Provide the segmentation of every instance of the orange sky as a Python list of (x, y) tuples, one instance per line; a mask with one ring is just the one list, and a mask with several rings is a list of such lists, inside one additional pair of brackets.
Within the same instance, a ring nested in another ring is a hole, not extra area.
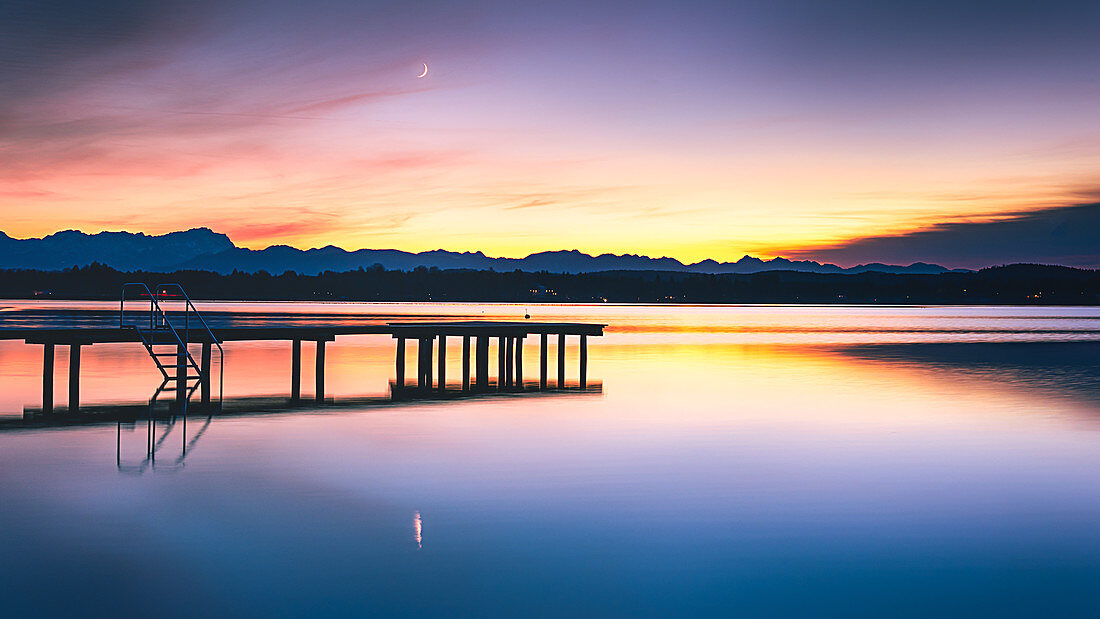
[[(1077, 203), (1092, 192), (1100, 158), (1100, 95), (1095, 68), (1072, 31), (1060, 33), (1065, 50), (1045, 39), (1033, 41), (1022, 65), (1015, 36), (1027, 18), (991, 26), (975, 43), (968, 28), (933, 23), (887, 36), (859, 30), (847, 47), (829, 41), (807, 53), (816, 35), (801, 32), (800, 16), (758, 8), (741, 15), (653, 3), (633, 17), (616, 19), (611, 9), (443, 8), (428, 22), (411, 29), (407, 11), (339, 3), (318, 17), (283, 8), (261, 16), (224, 9), (183, 21), (176, 15), (146, 17), (142, 26), (86, 48), (48, 38), (51, 16), (27, 26), (46, 28), (43, 49), (19, 48), (31, 69), (6, 76), (14, 94), (0, 97), (0, 206), (4, 232), (16, 237), (39, 236), (63, 229), (164, 232), (203, 225), (228, 234), (238, 245), (259, 248), (271, 245), (470, 250), (515, 257), (547, 249), (666, 255), (686, 261), (780, 255), (870, 235), (906, 232), (938, 223), (979, 220), (1001, 213)], [(825, 30), (846, 28), (841, 16), (818, 23)], [(423, 61), (432, 67), (427, 78), (417, 79)], [(882, 28), (905, 28), (884, 16)], [(938, 48), (921, 37), (939, 33)]]

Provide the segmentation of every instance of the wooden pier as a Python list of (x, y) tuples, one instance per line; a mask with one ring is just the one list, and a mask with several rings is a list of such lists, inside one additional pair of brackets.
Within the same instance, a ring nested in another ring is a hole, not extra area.
[[(452, 338), (462, 349), (459, 390), (464, 393), (499, 391), (520, 391), (528, 389), (523, 377), (523, 346), (527, 336), (539, 336), (540, 352), (539, 383), (533, 389), (541, 390), (566, 388), (566, 344), (569, 337), (579, 338), (577, 369), (578, 386), (583, 390), (587, 385), (587, 337), (603, 335), (604, 325), (582, 323), (501, 322), (469, 321), (465, 322), (410, 322), (344, 326), (233, 327), (212, 329), (216, 342), (206, 332), (192, 331), (188, 343), (201, 347), (201, 375), (200, 396), (203, 406), (209, 406), (211, 396), (211, 348), (218, 343), (237, 341), (289, 341), (291, 346), (291, 400), (301, 400), (302, 341), (315, 341), (315, 399), (319, 404), (325, 401), (325, 345), (340, 335), (389, 335), (396, 341), (395, 372), (392, 394), (394, 398), (447, 393), (447, 347)], [(70, 350), (68, 372), (69, 412), (78, 412), (80, 408), (80, 351), (83, 346), (107, 343), (143, 342), (138, 331), (126, 328), (21, 328), (0, 330), (0, 340), (18, 340), (43, 346), (42, 413), (54, 413), (54, 357), (57, 346), (68, 346)], [(406, 346), (410, 339), (418, 343), (417, 376), (415, 383), (406, 383)], [(557, 370), (554, 384), (550, 382), (548, 358), (551, 337), (556, 338)], [(490, 341), (497, 340), (497, 372), (494, 380), (490, 373)], [(157, 344), (170, 345), (176, 341), (163, 334)], [(177, 352), (181, 368), (186, 351)], [(177, 397), (185, 391), (181, 377)]]

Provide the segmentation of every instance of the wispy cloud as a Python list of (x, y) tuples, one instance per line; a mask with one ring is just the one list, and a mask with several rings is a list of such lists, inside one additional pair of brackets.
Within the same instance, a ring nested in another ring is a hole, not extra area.
[(386, 89), (359, 93), (331, 98), (291, 109), (289, 114), (308, 114), (329, 112), (350, 106), (357, 105), (402, 96), (426, 92), (434, 89), (429, 87), (422, 87), (413, 89), (406, 88)]
[[(548, 3), (322, 0), (313, 3), (255, 0), (11, 0), (0, 3), (0, 205), (8, 228), (36, 234), (103, 221), (109, 227), (154, 230), (200, 223), (228, 231), (251, 245), (269, 242), (367, 244), (379, 236), (409, 248), (443, 244), (517, 254), (532, 244), (669, 253), (688, 260), (783, 244), (778, 253), (812, 240), (817, 251), (840, 251), (845, 240), (1018, 218), (1026, 210), (1100, 200), (1089, 186), (1077, 193), (1065, 188), (1093, 182), (1099, 162), (1095, 69), (1100, 53), (1093, 26), (1100, 13), (1097, 3), (1009, 3), (990, 13), (983, 3), (719, 3), (664, 0)], [(432, 66), (428, 79), (416, 79), (422, 61)]]

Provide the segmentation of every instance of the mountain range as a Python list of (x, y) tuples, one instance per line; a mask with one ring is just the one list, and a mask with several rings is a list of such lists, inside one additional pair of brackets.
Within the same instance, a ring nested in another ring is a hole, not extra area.
[(490, 257), (481, 252), (456, 252), (437, 250), (415, 253), (390, 249), (364, 249), (349, 251), (333, 246), (303, 250), (278, 244), (261, 250), (237, 247), (228, 236), (203, 227), (160, 235), (124, 232), (104, 232), (89, 234), (73, 230), (62, 231), (40, 238), (15, 239), (0, 231), (0, 268), (56, 270), (98, 262), (124, 271), (141, 270), (166, 272), (191, 269), (228, 273), (234, 271), (282, 273), (288, 271), (311, 275), (326, 271), (347, 271), (379, 265), (389, 270), (409, 270), (419, 267), (452, 269), (545, 271), (563, 273), (610, 271), (666, 271), (704, 273), (753, 273), (765, 271), (791, 271), (825, 273), (860, 273), (872, 271), (895, 273), (932, 274), (954, 271), (936, 264), (916, 263), (906, 266), (871, 263), (845, 268), (832, 264), (777, 258), (764, 260), (746, 255), (733, 263), (709, 260), (688, 264), (666, 257), (656, 258), (631, 254), (603, 254), (594, 256), (575, 250), (549, 251), (531, 254), (524, 258)]

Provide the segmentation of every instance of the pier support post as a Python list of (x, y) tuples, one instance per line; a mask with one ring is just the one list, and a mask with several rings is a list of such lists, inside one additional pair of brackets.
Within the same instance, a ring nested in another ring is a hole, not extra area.
[(505, 374), (506, 372), (505, 382), (505, 386), (511, 388), (514, 384), (514, 374), (513, 370), (514, 366), (515, 346), (516, 338), (509, 336), (506, 340), (507, 344), (506, 349)]
[(178, 411), (182, 411), (187, 399), (187, 377), (189, 369), (187, 362), (187, 349), (182, 345), (177, 345), (176, 364), (175, 369), (176, 373), (175, 380), (175, 403)]
[(49, 414), (53, 412), (54, 378), (55, 343), (45, 343), (43, 351), (43, 368), (42, 391), (42, 410), (43, 414)]
[(433, 353), (433, 342), (434, 338), (423, 338), (419, 338), (418, 353), (418, 388), (422, 390), (427, 390), (431, 389), (433, 383), (431, 366)]
[(395, 359), (395, 384), (398, 389), (403, 389), (405, 385), (405, 338), (398, 336), (397, 341)]
[(581, 390), (586, 390), (587, 386), (587, 335), (580, 335), (579, 360), (579, 381)]
[(442, 334), (439, 335), (438, 358), (437, 370), (438, 378), (438, 392), (443, 393), (446, 387), (446, 335)]
[(81, 344), (74, 343), (70, 345), (69, 372), (69, 396), (68, 405), (70, 413), (75, 413), (79, 411), (79, 386), (80, 364), (80, 352)]
[(316, 345), (315, 376), (315, 399), (317, 403), (323, 403), (325, 398), (325, 354), (326, 342), (323, 340), (317, 340)]
[(523, 345), (523, 336), (517, 336), (515, 346), (515, 386), (522, 391), (523, 388), (523, 357), (522, 353)]
[(497, 390), (503, 390), (505, 383), (507, 372), (506, 350), (507, 351), (506, 337), (500, 336), (498, 339), (498, 369)]
[(480, 334), (477, 338), (477, 350), (476, 383), (478, 391), (484, 391), (488, 389), (489, 385), (489, 337)]
[(432, 367), (434, 342), (434, 337), (424, 339), (425, 355), (425, 386), (430, 391), (433, 385), (433, 371)]
[(301, 398), (301, 371), (302, 341), (299, 339), (293, 339), (292, 344), (291, 375), (291, 400), (297, 403)]
[(565, 358), (566, 354), (565, 335), (564, 333), (558, 333), (557, 360), (557, 386), (560, 390), (565, 388)]
[(539, 388), (546, 391), (548, 383), (548, 343), (549, 339), (547, 333), (541, 333), (540, 362), (540, 384)]
[(417, 355), (417, 388), (422, 390), (425, 386), (425, 362), (424, 358), (425, 348), (425, 342), (423, 337), (418, 338)]
[(470, 373), (471, 336), (465, 335), (463, 337), (462, 360), (462, 391), (469, 391), (471, 386)]
[(204, 408), (210, 406), (212, 377), (211, 376), (211, 368), (212, 344), (209, 342), (203, 342), (201, 352), (201, 402)]

